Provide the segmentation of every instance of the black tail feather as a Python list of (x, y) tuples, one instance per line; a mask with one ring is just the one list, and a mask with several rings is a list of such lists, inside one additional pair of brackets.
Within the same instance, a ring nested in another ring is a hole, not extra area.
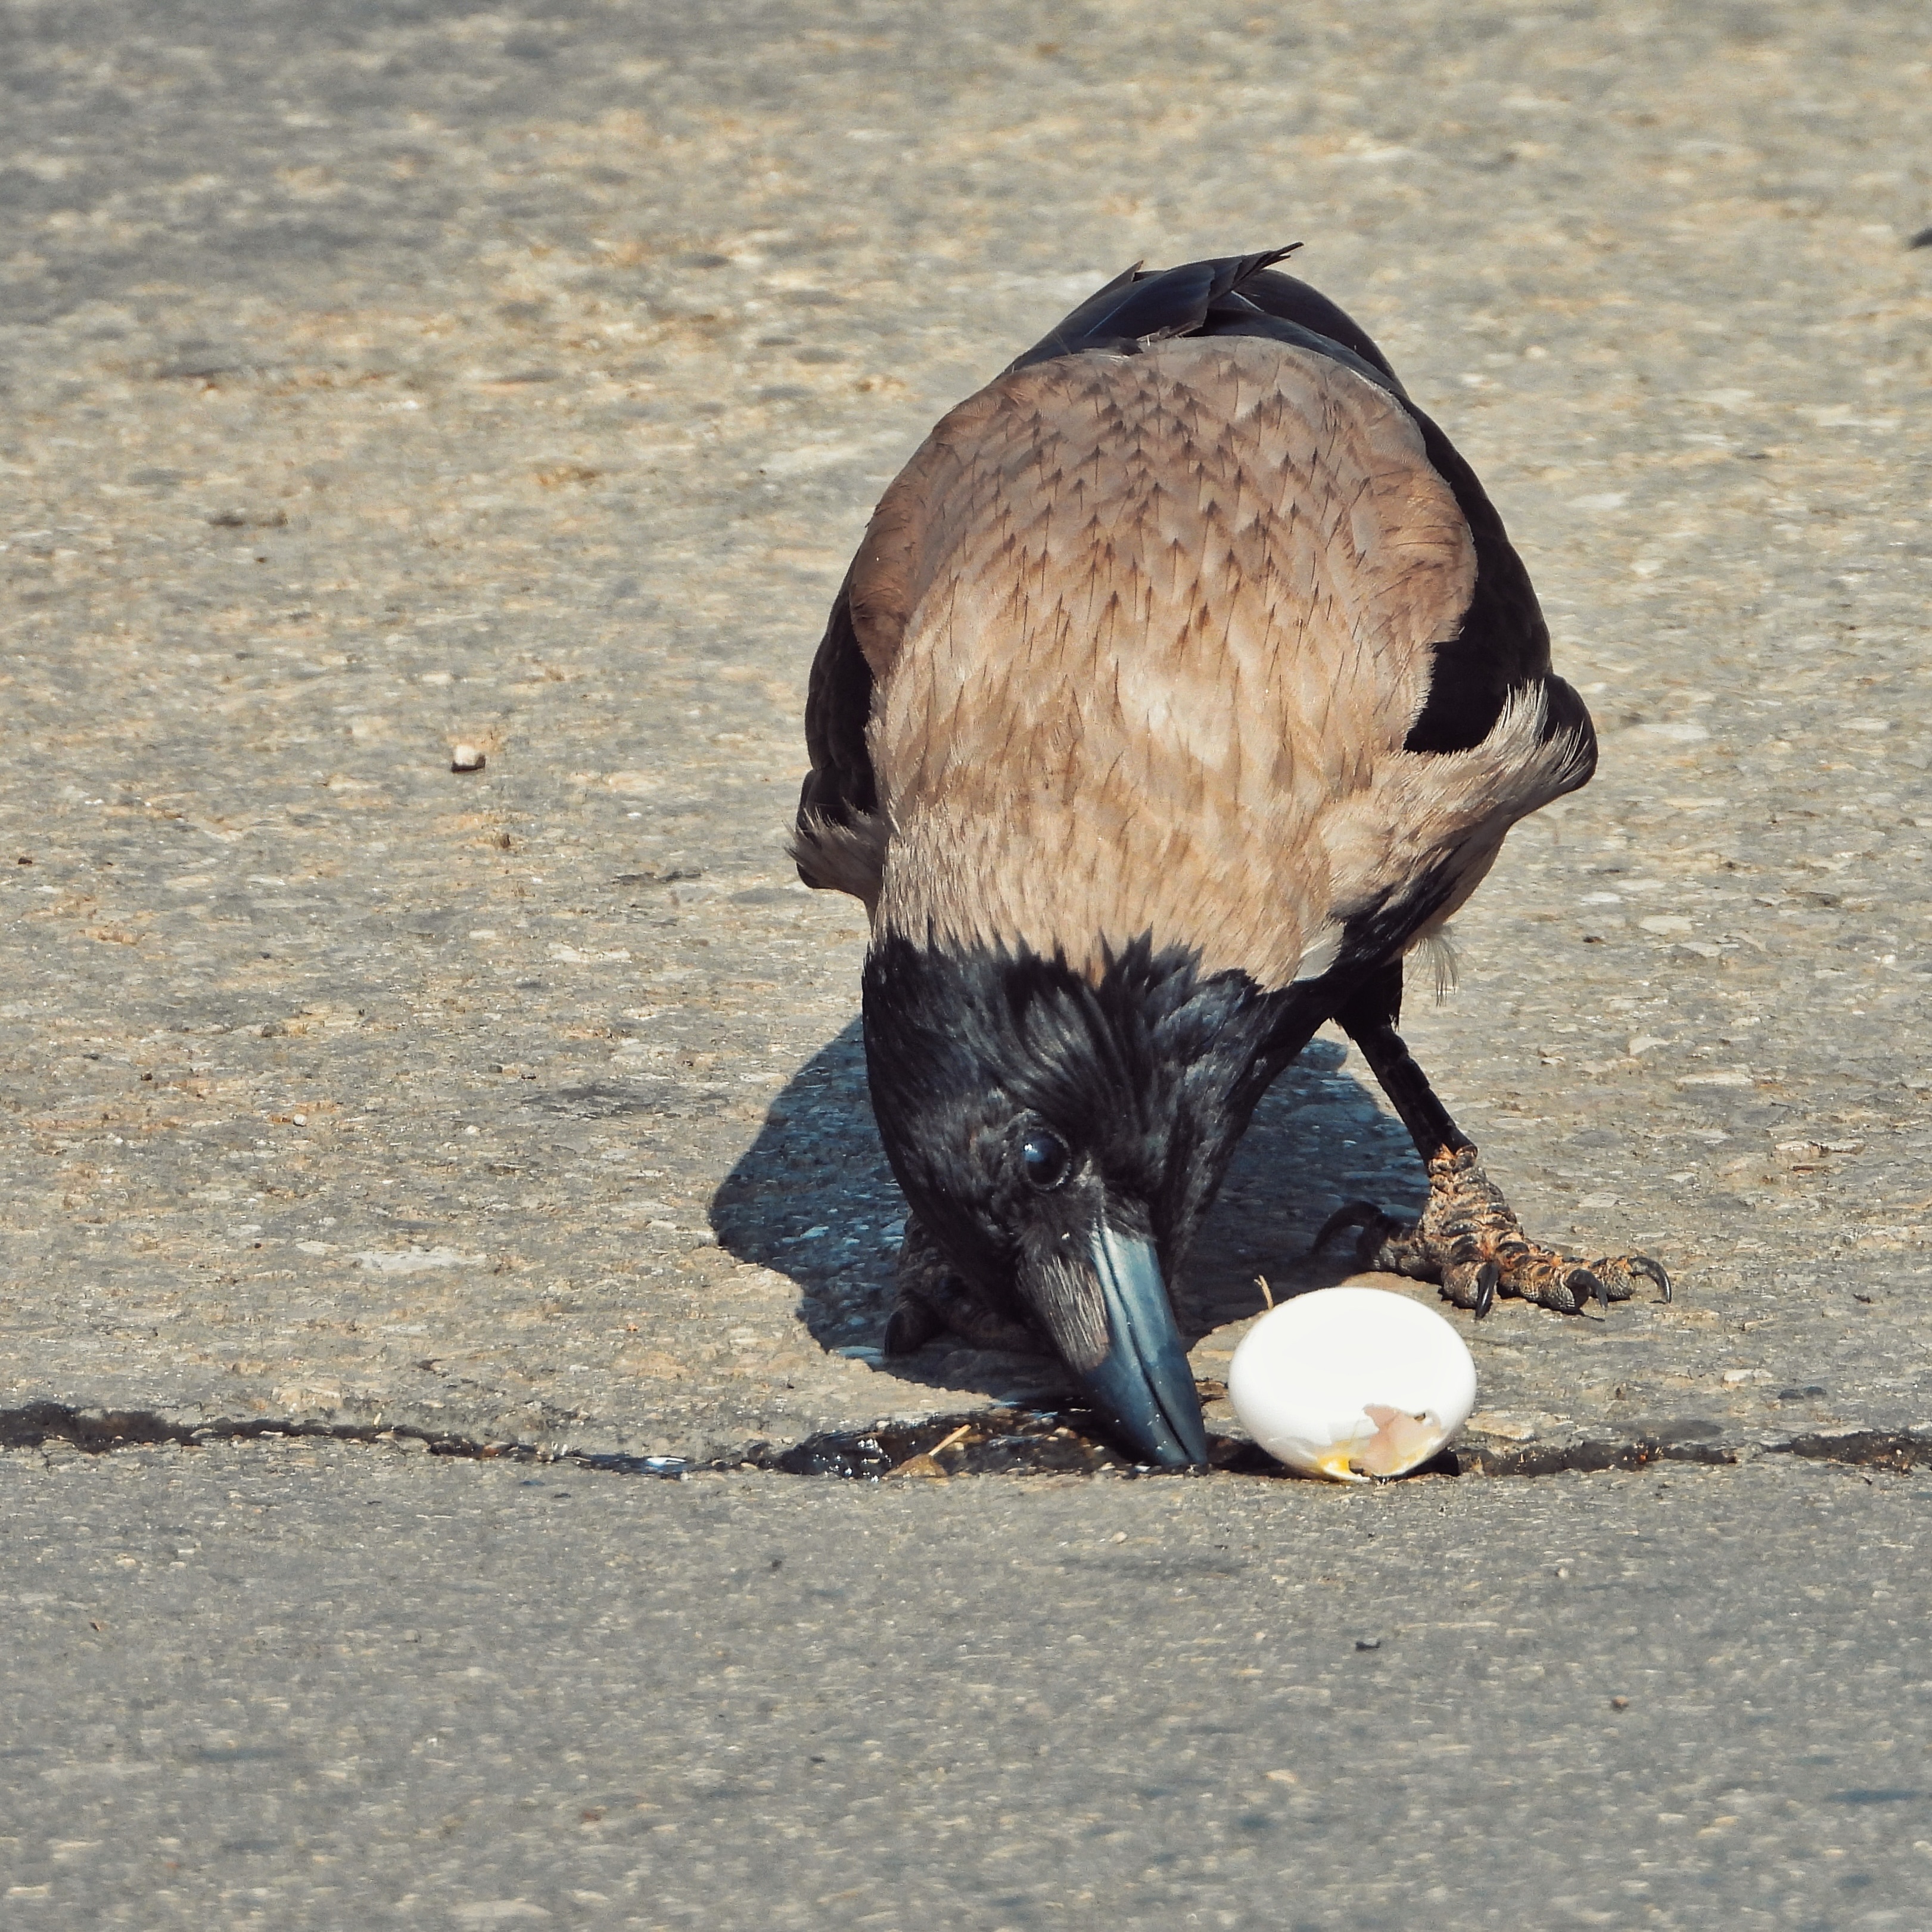
[(1202, 260), (1149, 274), (1138, 263), (1084, 301), (1045, 338), (1010, 364), (1007, 373), (1058, 357), (1100, 350), (1133, 348), (1148, 339), (1210, 332), (1210, 316), (1253, 278), (1302, 245), (1298, 243), (1256, 254)]

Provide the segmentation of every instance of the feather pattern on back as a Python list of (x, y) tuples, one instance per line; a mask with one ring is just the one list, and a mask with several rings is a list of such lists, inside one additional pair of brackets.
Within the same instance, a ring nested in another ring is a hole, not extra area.
[(879, 790), (876, 817), (802, 827), (801, 862), (872, 906), (877, 928), (925, 943), (1058, 952), (1089, 973), (1135, 937), (1198, 949), (1204, 972), (1239, 968), (1268, 988), (1328, 970), (1342, 926), (1430, 877), (1436, 885), (1410, 929), (1438, 927), (1485, 873), (1510, 823), (1574, 784), (1580, 748), (1567, 733), (1546, 736), (1540, 688), (1528, 687), (1470, 751), (1422, 754), (1402, 748), (1428, 692), (1432, 645), (1456, 635), (1476, 574), (1470, 530), (1408, 413), (1384, 388), (1322, 354), (1260, 338), (1224, 336), (1166, 341), (1138, 354), (1064, 356), (1005, 375), (950, 413), (886, 494), (860, 548), (848, 585), (851, 626), (874, 680), (868, 744)]

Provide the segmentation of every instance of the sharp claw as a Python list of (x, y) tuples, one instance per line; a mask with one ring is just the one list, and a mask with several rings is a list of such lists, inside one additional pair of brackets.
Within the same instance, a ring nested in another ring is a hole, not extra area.
[(1607, 1287), (1601, 1278), (1586, 1266), (1579, 1266), (1570, 1270), (1564, 1277), (1564, 1284), (1574, 1298), (1576, 1313), (1582, 1314), (1592, 1294), (1605, 1314), (1610, 1305)]
[(1318, 1256), (1335, 1234), (1350, 1227), (1366, 1228), (1382, 1220), (1382, 1210), (1374, 1204), (1363, 1200), (1346, 1204), (1332, 1214), (1323, 1224), (1310, 1250), (1310, 1256)]
[(1672, 1300), (1672, 1288), (1670, 1276), (1660, 1264), (1646, 1255), (1637, 1254), (1627, 1258), (1626, 1266), (1630, 1273), (1652, 1280), (1660, 1289), (1660, 1299), (1666, 1304)]
[(1500, 1278), (1500, 1270), (1493, 1262), (1484, 1263), (1478, 1274), (1477, 1294), (1474, 1310), (1475, 1318), (1480, 1320), (1489, 1315), (1493, 1306)]

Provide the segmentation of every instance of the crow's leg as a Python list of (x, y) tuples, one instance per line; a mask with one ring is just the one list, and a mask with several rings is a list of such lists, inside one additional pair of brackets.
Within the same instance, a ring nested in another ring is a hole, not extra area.
[(1672, 1291), (1667, 1274), (1653, 1258), (1640, 1254), (1582, 1261), (1527, 1239), (1504, 1196), (1482, 1169), (1475, 1144), (1461, 1132), (1394, 1029), (1400, 1008), (1402, 968), (1397, 960), (1336, 1013), (1336, 1019), (1358, 1046), (1412, 1137), (1429, 1174), (1430, 1194), (1421, 1216), (1412, 1224), (1401, 1223), (1370, 1202), (1350, 1203), (1331, 1216), (1316, 1238), (1317, 1250), (1344, 1228), (1359, 1228), (1358, 1264), (1439, 1283), (1447, 1299), (1486, 1314), (1497, 1294), (1518, 1297), (1565, 1313), (1580, 1312), (1592, 1298), (1602, 1306), (1631, 1298), (1639, 1279), (1651, 1281), (1668, 1300)]
[(911, 1354), (948, 1330), (977, 1347), (1026, 1353), (1041, 1353), (1046, 1346), (1040, 1337), (1022, 1324), (983, 1304), (946, 1263), (916, 1214), (908, 1214), (897, 1268), (897, 1297), (886, 1325), (883, 1346), (888, 1357)]

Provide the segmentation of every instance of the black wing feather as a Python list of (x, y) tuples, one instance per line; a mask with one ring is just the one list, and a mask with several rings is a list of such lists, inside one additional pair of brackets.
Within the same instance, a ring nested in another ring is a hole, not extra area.
[[(854, 630), (850, 610), (849, 576), (835, 601), (810, 674), (805, 716), (806, 742), (811, 766), (802, 786), (797, 823), (802, 835), (813, 820), (844, 826), (877, 809), (876, 782), (866, 740), (873, 695), (873, 677)], [(816, 884), (800, 867), (800, 875), (807, 884)]]
[[(1345, 350), (1376, 370), (1400, 394), (1400, 386), (1391, 365), (1371, 337), (1337, 304), (1297, 278), (1264, 268), (1241, 279), (1234, 293), (1239, 304), (1254, 307), (1278, 320), (1292, 324)], [(1223, 305), (1233, 312), (1234, 303)]]
[(1132, 352), (1149, 339), (1204, 333), (1209, 316), (1234, 289), (1273, 262), (1293, 251), (1292, 247), (1248, 256), (1204, 260), (1150, 274), (1136, 266), (1089, 297), (1043, 338), (1009, 365), (1006, 374), (1064, 356), (1097, 351)]

